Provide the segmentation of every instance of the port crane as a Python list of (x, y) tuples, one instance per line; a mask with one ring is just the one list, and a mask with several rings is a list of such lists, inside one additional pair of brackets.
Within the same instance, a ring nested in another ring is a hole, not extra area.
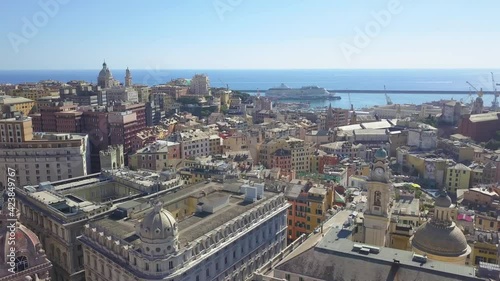
[(221, 84), (226, 86), (226, 90), (229, 90), (229, 85), (225, 83), (219, 78), (219, 80)]
[[(478, 96), (478, 97), (482, 97), (483, 95), (483, 91), (481, 87), (480, 90), (479, 90), (469, 82), (467, 80), (466, 82), (471, 88), (475, 90)], [(474, 105), (474, 100), (472, 96), (472, 93), (469, 93), (470, 101), (471, 110), (473, 109)]]
[(492, 101), (492, 105), (491, 107), (492, 111), (498, 111), (499, 109), (499, 105), (498, 98), (499, 94), (498, 94), (496, 86), (500, 84), (495, 83), (494, 75), (492, 71), (491, 73), (492, 81), (493, 90), (494, 94), (494, 100)]
[(352, 104), (350, 92), (348, 92), (348, 96), (349, 102), (351, 109), (352, 111), (353, 109), (353, 104)]
[(482, 96), (482, 88), (479, 90), (469, 82), (467, 80), (466, 83), (473, 89), (474, 89), (479, 96)]
[(386, 91), (386, 87), (384, 84), (384, 92), (387, 104), (388, 105), (392, 105), (393, 103), (391, 99), (387, 93)]

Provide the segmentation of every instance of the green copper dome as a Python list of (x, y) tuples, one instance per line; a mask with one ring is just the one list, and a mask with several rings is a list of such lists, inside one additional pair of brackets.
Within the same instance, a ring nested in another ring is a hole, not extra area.
[(387, 158), (387, 153), (385, 149), (381, 148), (379, 148), (375, 153), (375, 158), (379, 159), (383, 159)]

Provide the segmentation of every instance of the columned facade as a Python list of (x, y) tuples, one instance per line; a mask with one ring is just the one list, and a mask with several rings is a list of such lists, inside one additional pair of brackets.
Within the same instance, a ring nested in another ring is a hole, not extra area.
[[(177, 240), (182, 238), (177, 232), (175, 219), (165, 210), (156, 210), (152, 212), (163, 212), (163, 215), (148, 214), (137, 227), (136, 233), (141, 239), (140, 246), (133, 245), (124, 241), (108, 235), (105, 230), (91, 223), (85, 226), (84, 233), (79, 239), (83, 244), (85, 269), (87, 281), (115, 281), (184, 280), (196, 281), (215, 280), (245, 280), (251, 276), (254, 271), (277, 254), (286, 247), (287, 211), (288, 203), (281, 193), (270, 199), (247, 212), (207, 233), (203, 236), (187, 244), (176, 244)], [(153, 245), (163, 245), (167, 248), (158, 247)]]

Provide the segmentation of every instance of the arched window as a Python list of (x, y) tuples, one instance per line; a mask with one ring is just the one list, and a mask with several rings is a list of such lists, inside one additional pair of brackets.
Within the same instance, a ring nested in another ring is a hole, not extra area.
[(27, 256), (20, 256), (15, 258), (15, 272), (19, 272), (24, 270), (28, 268), (28, 261), (26, 257)]
[(381, 206), (381, 192), (379, 191), (375, 191), (374, 196), (374, 206), (382, 207)]

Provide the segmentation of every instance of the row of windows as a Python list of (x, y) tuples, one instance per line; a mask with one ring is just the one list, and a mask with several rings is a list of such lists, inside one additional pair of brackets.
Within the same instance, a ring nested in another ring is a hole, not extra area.
[[(457, 170), (449, 170), (449, 175), (451, 176), (453, 171), (455, 171), (456, 176), (459, 176), (457, 175), (461, 172)], [(464, 170), (463, 169), (462, 174), (466, 174), (466, 171)]]
[[(490, 221), (489, 225), (492, 229), (494, 226), (494, 222), (492, 221)], [(478, 222), (479, 225), (483, 225), (483, 220), (481, 219), (479, 219)]]
[[(11, 131), (8, 132), (9, 137), (12, 137), (13, 136), (13, 132)], [(16, 131), (16, 136), (19, 136), (17, 137), (21, 136), (21, 135), (20, 131)], [(5, 135), (4, 131), (1, 131), (1, 136), (4, 136)]]
[[(148, 155), (148, 160), (152, 160), (153, 158), (153, 156), (152, 155)], [(155, 160), (160, 160), (160, 155), (157, 154), (155, 158), (157, 159)], [(165, 154), (161, 157), (165, 160), (167, 159), (167, 155)], [(146, 156), (144, 155), (142, 155), (142, 160), (146, 160)]]

